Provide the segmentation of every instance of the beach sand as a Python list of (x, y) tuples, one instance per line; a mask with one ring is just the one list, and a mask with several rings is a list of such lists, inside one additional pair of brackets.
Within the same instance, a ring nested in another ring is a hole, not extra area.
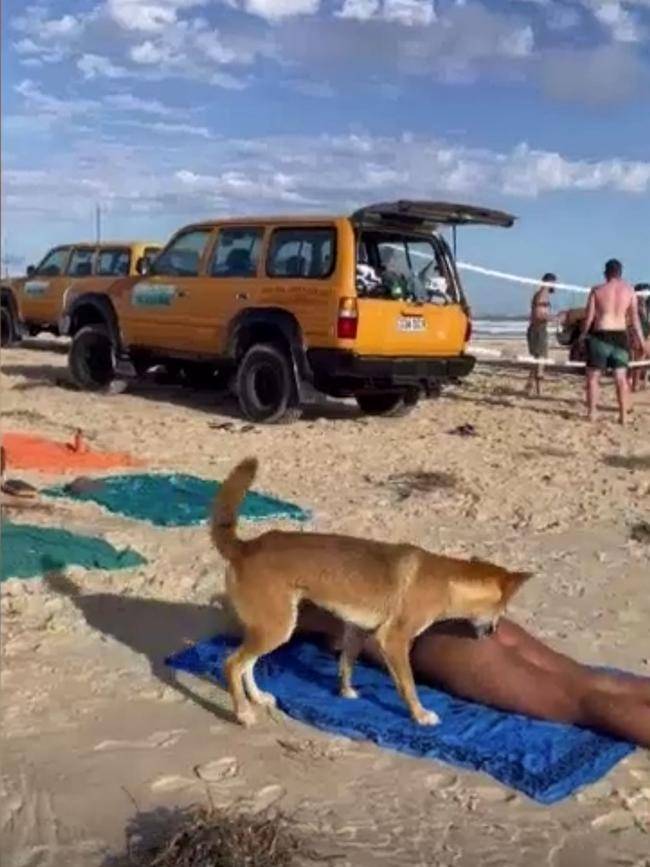
[[(113, 573), (72, 569), (66, 574), (81, 593), (71, 597), (60, 579), (8, 581), (2, 585), (2, 697), (4, 730), (1, 815), (3, 867), (107, 867), (107, 852), (124, 850), (125, 831), (147, 835), (168, 821), (175, 808), (211, 797), (216, 804), (279, 804), (325, 842), (321, 848), (351, 865), (552, 865), (558, 867), (650, 864), (650, 755), (639, 750), (600, 782), (553, 808), (540, 807), (483, 776), (431, 761), (414, 760), (367, 744), (332, 738), (276, 714), (247, 731), (230, 722), (228, 700), (217, 686), (182, 676), (175, 682), (161, 664), (165, 654), (217, 631), (226, 618), (220, 604), (224, 569), (203, 528), (161, 529), (108, 514), (92, 504), (55, 501), (52, 512), (15, 515), (15, 519), (104, 536), (118, 547), (131, 545), (149, 560), (145, 566)], [(313, 528), (413, 542), (450, 555), (475, 555), (536, 572), (512, 609), (513, 617), (559, 649), (584, 660), (650, 675), (650, 547), (629, 537), (634, 522), (650, 518), (650, 391), (639, 396), (629, 430), (616, 426), (611, 384), (604, 387), (601, 423), (593, 429), (585, 421), (580, 376), (549, 377), (541, 398), (523, 397), (524, 373), (482, 369), (438, 399), (422, 402), (408, 419), (383, 420), (360, 417), (349, 404), (310, 407), (302, 420), (290, 426), (249, 428), (215, 395), (141, 383), (119, 396), (78, 394), (55, 384), (65, 373), (66, 357), (59, 342), (31, 341), (30, 347), (3, 351), (2, 392), (3, 428), (67, 439), (81, 426), (93, 448), (133, 454), (155, 467), (219, 479), (241, 458), (255, 453), (261, 464), (257, 488), (314, 510)], [(412, 471), (441, 471), (453, 475), (453, 486), (400, 498), (390, 475)], [(469, 422), (478, 436), (463, 439), (448, 432)], [(21, 471), (20, 477), (39, 484), (52, 480)]]

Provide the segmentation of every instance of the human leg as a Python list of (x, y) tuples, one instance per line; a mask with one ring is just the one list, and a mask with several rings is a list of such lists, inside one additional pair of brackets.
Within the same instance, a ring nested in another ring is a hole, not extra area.
[(619, 423), (626, 426), (627, 420), (627, 416), (630, 409), (630, 387), (627, 374), (627, 367), (620, 366), (614, 369), (614, 373), (615, 383), (619, 413)]
[(588, 415), (589, 421), (593, 422), (596, 420), (597, 410), (600, 388), (600, 379), (601, 373), (599, 369), (588, 367), (586, 371), (586, 395)]

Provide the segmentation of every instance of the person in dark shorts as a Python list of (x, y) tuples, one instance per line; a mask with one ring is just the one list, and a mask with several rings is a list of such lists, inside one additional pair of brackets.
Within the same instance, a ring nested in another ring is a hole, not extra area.
[[(547, 358), (549, 346), (548, 335), (548, 322), (552, 319), (550, 297), (554, 290), (554, 284), (557, 278), (555, 274), (548, 272), (543, 276), (541, 285), (534, 294), (532, 299), (527, 336), (528, 350), (530, 355), (535, 358)], [(543, 369), (540, 365), (530, 372), (525, 391), (530, 392), (534, 385), (537, 396), (541, 395), (541, 381), (543, 377)]]
[(605, 282), (593, 288), (590, 293), (581, 338), (586, 344), (586, 359), (587, 405), (590, 422), (595, 420), (602, 372), (612, 369), (615, 380), (620, 424), (626, 425), (629, 408), (630, 391), (628, 380), (628, 369), (631, 358), (631, 349), (628, 334), (628, 327), (632, 330), (633, 339), (643, 346), (644, 340), (639, 314), (638, 298), (630, 284), (623, 280), (623, 264), (615, 258), (606, 262), (604, 272)]
[[(650, 283), (638, 283), (633, 287), (638, 299), (639, 318), (644, 339), (644, 344), (639, 344), (634, 338), (633, 329), (630, 322), (628, 329), (631, 344), (633, 348), (633, 357), (636, 362), (650, 358)], [(630, 370), (629, 380), (630, 388), (634, 392), (641, 388), (645, 389), (647, 384), (648, 368), (637, 368)]]

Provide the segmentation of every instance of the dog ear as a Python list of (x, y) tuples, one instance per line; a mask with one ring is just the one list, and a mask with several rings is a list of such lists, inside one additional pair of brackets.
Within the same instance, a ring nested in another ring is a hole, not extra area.
[(503, 588), (503, 594), (506, 601), (510, 599), (521, 587), (525, 583), (532, 577), (534, 573), (521, 571), (514, 572), (509, 572), (505, 577)]

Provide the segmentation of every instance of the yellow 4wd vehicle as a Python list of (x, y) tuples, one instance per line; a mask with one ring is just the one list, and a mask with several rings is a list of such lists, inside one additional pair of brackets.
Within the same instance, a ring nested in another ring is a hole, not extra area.
[(69, 357), (70, 374), (81, 389), (100, 390), (108, 387), (115, 374), (116, 360), (129, 359), (138, 373), (160, 363), (181, 366), (193, 373), (224, 373), (234, 387), (243, 415), (256, 422), (276, 422), (295, 413), (312, 389), (336, 397), (354, 397), (362, 410), (373, 415), (400, 415), (415, 405), (421, 393), (436, 393), (444, 382), (468, 375), (476, 360), (464, 352), (471, 330), (470, 315), (450, 249), (437, 229), (440, 225), (475, 224), (510, 227), (515, 218), (502, 212), (446, 203), (401, 201), (368, 206), (347, 217), (289, 217), (212, 221), (188, 226), (177, 232), (153, 262), (145, 278), (118, 280), (102, 295), (78, 287), (66, 310), (66, 328), (72, 339)]
[(81, 243), (58, 246), (49, 251), (38, 266), (28, 266), (26, 276), (3, 280), (1, 284), (2, 345), (11, 344), (25, 333), (33, 335), (43, 331), (59, 334), (59, 320), (67, 292), (82, 278), (93, 276), (97, 291), (103, 291), (116, 277), (141, 274), (145, 269), (144, 263), (156, 254), (161, 245), (153, 242), (127, 242)]

